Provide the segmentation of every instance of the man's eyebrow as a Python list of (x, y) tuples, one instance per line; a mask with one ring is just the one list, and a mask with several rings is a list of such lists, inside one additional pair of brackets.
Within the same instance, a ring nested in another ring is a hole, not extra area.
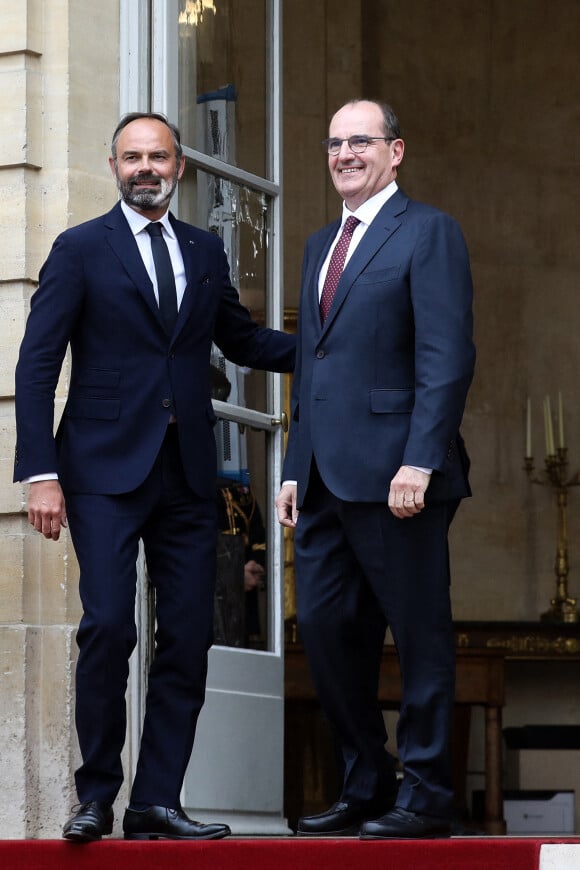
[(136, 149), (126, 149), (122, 152), (120, 156), (122, 157), (138, 155), (144, 153), (155, 155), (160, 155), (169, 156), (170, 152), (163, 148), (152, 149), (151, 151), (143, 150), (135, 148)]

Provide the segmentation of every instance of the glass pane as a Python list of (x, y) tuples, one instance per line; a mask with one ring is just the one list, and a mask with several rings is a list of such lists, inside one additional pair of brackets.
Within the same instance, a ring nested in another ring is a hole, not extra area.
[[(179, 208), (181, 218), (216, 233), (223, 240), (230, 267), (232, 284), (238, 289), (241, 301), (250, 311), (255, 320), (263, 324), (266, 320), (267, 290), (267, 257), (268, 197), (245, 187), (188, 166), (180, 184)], [(222, 360), (216, 347), (214, 364), (226, 374), (229, 384), (224, 385), (228, 392), (227, 397), (215, 394), (215, 398), (267, 412), (266, 380), (263, 372), (247, 371)]]
[[(221, 532), (218, 543), (218, 570), (214, 626), (215, 644), (263, 649), (268, 648), (269, 581), (267, 575), (267, 536), (269, 504), (267, 498), (267, 433), (250, 429), (228, 421), (218, 420), (215, 430), (218, 461), (217, 493)], [(221, 237), (229, 260), (232, 284), (238, 289), (241, 301), (259, 323), (265, 322), (267, 291), (267, 256), (268, 196), (188, 166), (180, 183), (179, 210), (182, 219), (215, 233)], [(264, 412), (268, 410), (266, 373), (237, 366), (225, 358), (215, 345), (212, 350), (212, 394), (215, 399)]]
[(266, 108), (267, 102), (266, 81), (266, 0), (179, 0), (179, 94), (179, 123), (184, 144), (261, 176), (266, 177)]
[(231, 646), (264, 650), (268, 648), (269, 590), (268, 565), (268, 510), (266, 476), (266, 433), (247, 429), (242, 432), (236, 424), (220, 420), (216, 427), (216, 438), (218, 445), (218, 473), (217, 488), (219, 527), (218, 554), (218, 569), (214, 617), (214, 643), (223, 646)]

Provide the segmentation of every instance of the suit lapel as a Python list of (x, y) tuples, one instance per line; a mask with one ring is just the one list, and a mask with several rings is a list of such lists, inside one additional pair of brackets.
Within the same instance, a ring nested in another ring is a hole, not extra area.
[(173, 336), (174, 341), (194, 311), (196, 317), (201, 323), (214, 308), (206, 294), (214, 293), (215, 280), (216, 260), (210, 250), (210, 246), (203, 242), (206, 232), (179, 220), (170, 215), (170, 219), (178, 241), (184, 264), (186, 279), (186, 285)]
[(399, 189), (385, 204), (371, 223), (347, 264), (342, 274), (336, 290), (332, 305), (323, 328), (323, 333), (327, 330), (333, 321), (357, 278), (382, 246), (386, 244), (399, 227), (401, 223), (400, 215), (406, 210), (408, 202), (406, 195)]
[(161, 324), (158, 305), (155, 297), (153, 285), (149, 277), (138, 248), (133, 234), (124, 216), (119, 203), (105, 216), (105, 224), (107, 228), (107, 241), (117, 256), (122, 266), (128, 274), (148, 306)]
[(311, 289), (308, 293), (308, 300), (310, 307), (310, 315), (312, 318), (312, 322), (321, 327), (320, 320), (319, 293), (318, 293), (319, 275), (331, 245), (337, 233), (340, 226), (340, 221), (336, 221), (327, 227), (322, 232), (318, 247), (318, 255), (312, 256), (305, 278), (305, 287)]
[[(152, 282), (149, 277), (133, 235), (118, 203), (104, 218), (107, 229), (107, 240), (119, 259), (121, 264), (135, 285), (162, 328), (162, 324)], [(201, 282), (200, 276), (203, 265), (200, 247), (190, 226), (176, 219), (170, 213), (170, 219), (177, 238), (183, 259), (186, 278), (186, 286), (172, 338), (174, 339), (189, 317), (194, 306), (196, 295), (193, 288)]]
[(173, 215), (169, 216), (178, 241), (184, 264), (186, 279), (186, 285), (182, 301), (179, 310), (174, 335), (179, 332), (193, 310), (195, 299), (194, 286), (199, 275), (199, 261), (202, 252), (190, 229), (189, 225), (175, 219)]

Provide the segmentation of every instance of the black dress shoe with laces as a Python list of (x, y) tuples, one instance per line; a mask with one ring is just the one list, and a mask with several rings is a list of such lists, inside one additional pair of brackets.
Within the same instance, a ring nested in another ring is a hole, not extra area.
[(388, 838), (399, 839), (434, 838), (449, 837), (451, 830), (451, 823), (449, 819), (431, 816), (410, 811), (400, 807), (394, 807), (390, 812), (379, 818), (364, 822), (360, 830), (360, 839), (384, 839)]
[(63, 837), (72, 842), (82, 843), (100, 840), (103, 835), (111, 834), (113, 825), (113, 811), (110, 804), (99, 801), (87, 801), (73, 808), (74, 815), (67, 821), (63, 828)]
[(224, 838), (231, 833), (229, 826), (222, 824), (203, 824), (191, 819), (180, 809), (174, 809), (157, 806), (152, 806), (143, 810), (133, 810), (128, 808), (125, 812), (123, 823), (124, 836), (125, 840), (152, 840), (165, 839), (188, 840), (208, 840)]

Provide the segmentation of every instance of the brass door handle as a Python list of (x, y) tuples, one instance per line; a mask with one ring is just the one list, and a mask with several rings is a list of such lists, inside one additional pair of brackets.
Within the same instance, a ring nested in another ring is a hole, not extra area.
[(277, 426), (281, 427), (283, 432), (287, 432), (289, 427), (288, 422), (288, 417), (286, 412), (282, 411), (280, 418), (272, 418), (271, 422), (272, 426)]

